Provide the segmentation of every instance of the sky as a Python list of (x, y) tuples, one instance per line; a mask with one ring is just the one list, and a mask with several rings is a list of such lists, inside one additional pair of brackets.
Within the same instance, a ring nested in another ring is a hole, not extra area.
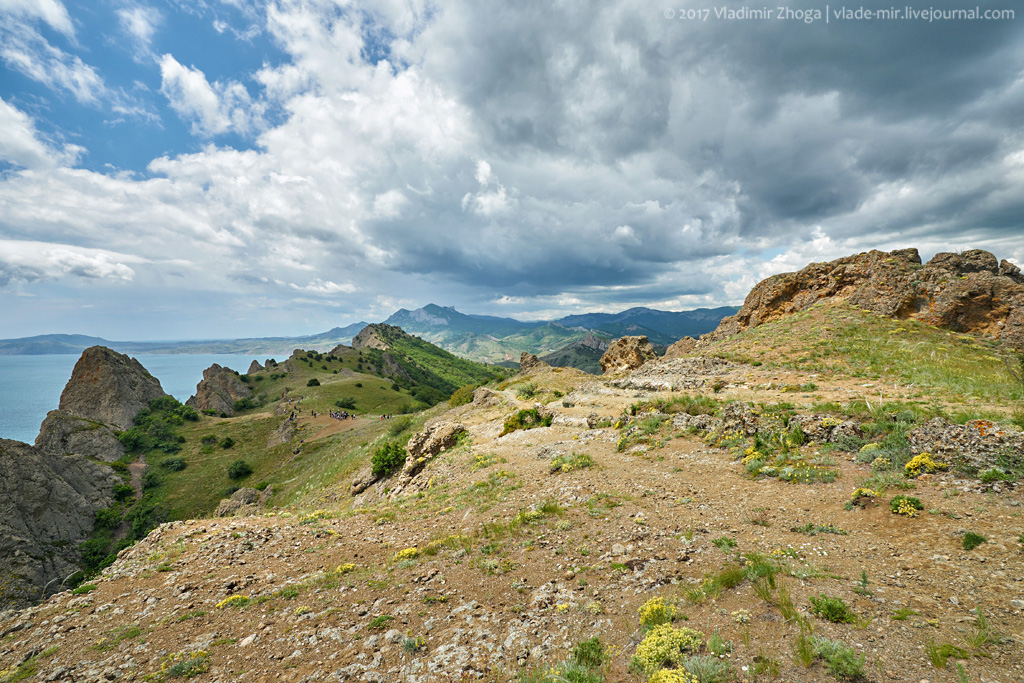
[[(926, 259), (938, 252), (982, 248), (1024, 266), (1024, 9), (1010, 0), (900, 4), (916, 16), (840, 17), (835, 6), (801, 0), (783, 7), (698, 0), (667, 2), (555, 0), (513, 2), (398, 0), (0, 0), (0, 338), (75, 332), (113, 339), (196, 339), (308, 334), (437, 302), (468, 312), (536, 320), (643, 305), (668, 311), (740, 303), (754, 284), (767, 276), (870, 249), (918, 248)], [(928, 13), (979, 8), (983, 17)], [(894, 3), (864, 3), (844, 9), (893, 9)]]

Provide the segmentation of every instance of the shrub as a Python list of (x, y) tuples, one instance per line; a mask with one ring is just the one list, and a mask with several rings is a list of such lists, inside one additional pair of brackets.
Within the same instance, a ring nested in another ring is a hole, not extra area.
[(697, 651), (703, 642), (703, 633), (687, 628), (677, 629), (668, 624), (662, 624), (652, 628), (637, 647), (636, 652), (631, 661), (631, 667), (647, 675), (652, 674), (667, 664), (677, 667), (681, 665), (689, 652)]
[(835, 597), (828, 597), (823, 594), (816, 596), (811, 596), (810, 601), (812, 605), (812, 612), (817, 616), (833, 623), (857, 623), (857, 616), (841, 598)]
[(595, 463), (592, 457), (588, 453), (574, 453), (570, 455), (560, 455), (553, 459), (549, 467), (549, 472), (553, 474), (558, 473), (565, 473), (580, 469), (592, 467)]
[(923, 474), (929, 474), (948, 469), (948, 464), (934, 460), (929, 453), (923, 452), (911, 459), (904, 467), (904, 472), (907, 477), (914, 478)]
[(307, 381), (306, 387), (312, 387), (319, 386), (321, 385), (318, 379), (316, 378), (312, 378)]
[(247, 397), (235, 401), (233, 406), (236, 411), (242, 411), (258, 407), (258, 403), (253, 397)]
[(157, 472), (151, 471), (147, 471), (143, 476), (142, 483), (143, 490), (147, 490), (159, 487), (163, 484), (163, 480)]
[(225, 449), (229, 449), (233, 447), (235, 443), (233, 439), (229, 436), (221, 440), (219, 444), (221, 448)]
[(161, 673), (168, 678), (191, 678), (209, 671), (209, 654), (205, 651), (201, 650), (193, 652), (181, 652), (172, 654), (165, 658), (161, 666)]
[(398, 442), (388, 442), (377, 448), (374, 452), (371, 458), (372, 471), (374, 476), (381, 477), (388, 475), (402, 467), (407, 457), (407, 452)]
[(864, 669), (864, 655), (857, 656), (853, 649), (841, 642), (812, 636), (809, 638), (815, 657), (823, 660), (826, 668), (835, 677), (843, 680), (856, 681), (866, 680)]
[(135, 498), (135, 491), (132, 486), (123, 484), (116, 484), (113, 489), (113, 493), (115, 500), (123, 502)]
[(227, 470), (227, 473), (230, 479), (235, 480), (242, 479), (252, 474), (253, 470), (251, 466), (245, 460), (239, 459), (230, 464)]
[(965, 551), (969, 551), (986, 542), (987, 538), (974, 532), (968, 531), (965, 534), (962, 540), (962, 546)]
[(449, 399), (449, 405), (452, 407), (456, 407), (470, 403), (473, 399), (474, 392), (476, 388), (476, 384), (467, 384), (454, 391)]
[(598, 668), (606, 661), (606, 655), (602, 643), (597, 635), (588, 640), (579, 642), (574, 648), (572, 654), (573, 661), (582, 666), (593, 668)]
[(653, 598), (640, 607), (638, 611), (641, 625), (646, 628), (652, 628), (656, 626), (669, 623), (676, 618), (676, 609), (671, 605), (666, 605), (662, 598)]
[(187, 468), (187, 462), (181, 457), (175, 457), (162, 460), (159, 464), (160, 467), (171, 472), (178, 472)]
[(343, 397), (335, 401), (335, 406), (344, 410), (354, 410), (356, 407), (356, 399), (349, 397)]
[(542, 417), (537, 408), (520, 410), (505, 420), (503, 430), (499, 436), (503, 436), (509, 433), (519, 430), (525, 430), (540, 427), (546, 427), (551, 425), (553, 418), (550, 414)]
[(891, 499), (890, 504), (890, 508), (893, 513), (911, 517), (917, 516), (918, 512), (924, 509), (923, 505), (919, 499), (915, 497), (900, 494)]

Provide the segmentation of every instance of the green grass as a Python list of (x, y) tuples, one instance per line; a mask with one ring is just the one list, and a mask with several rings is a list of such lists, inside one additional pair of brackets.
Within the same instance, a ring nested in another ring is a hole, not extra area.
[(799, 313), (746, 330), (715, 345), (715, 355), (742, 362), (762, 361), (766, 367), (779, 367), (827, 375), (836, 374), (913, 385), (943, 394), (948, 400), (960, 404), (980, 399), (1007, 406), (1024, 397), (1024, 391), (1012, 378), (997, 356), (997, 347), (986, 340), (929, 326), (913, 320), (897, 320), (855, 308), (843, 302), (819, 303)]

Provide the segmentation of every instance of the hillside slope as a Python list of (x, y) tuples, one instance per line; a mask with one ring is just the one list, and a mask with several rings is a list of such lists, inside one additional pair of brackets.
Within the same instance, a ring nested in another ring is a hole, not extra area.
[[(418, 425), (391, 431), (387, 420), (359, 420), (348, 430), (333, 433), (331, 419), (304, 414), (297, 428), (305, 435), (300, 455), (270, 473), (291, 491), (243, 517), (176, 522), (162, 526), (120, 557), (86, 592), (64, 593), (0, 622), (0, 660), (54, 681), (203, 673), (203, 680), (444, 681), (452, 674), (498, 682), (551, 680), (552, 673), (585, 670), (591, 681), (631, 680), (631, 667), (643, 681), (664, 664), (720, 674), (726, 680), (831, 681), (830, 665), (850, 679), (882, 681), (953, 680), (957, 664), (971, 680), (1011, 681), (1024, 676), (1018, 648), (1024, 638), (1021, 455), (1024, 434), (1011, 423), (1015, 402), (993, 388), (972, 399), (973, 415), (955, 415), (951, 403), (922, 382), (933, 370), (938, 334), (957, 363), (989, 363), (987, 351), (946, 332), (852, 308), (818, 307), (736, 335), (710, 349), (720, 354), (652, 361), (632, 373), (601, 379), (570, 369), (542, 367), (498, 386), (478, 390), (472, 403), (452, 409), (440, 404)], [(428, 435), (457, 422), (468, 432), (454, 447), (432, 453), (353, 497), (349, 491), (353, 471), (385, 442), (423, 444), (409, 433), (425, 425)], [(911, 368), (879, 368), (877, 376), (845, 372), (839, 353), (854, 358), (862, 344), (907, 325), (916, 330), (906, 347), (928, 349)], [(844, 316), (864, 337), (806, 369), (796, 362), (815, 335)], [(691, 638), (692, 648), (664, 660), (645, 656), (643, 620), (674, 627), (656, 633)], [(952, 467), (929, 474), (904, 472), (922, 450)], [(520, 411), (535, 409), (552, 417), (550, 425), (529, 429)], [(897, 494), (921, 501), (913, 516), (893, 513)], [(262, 418), (255, 413), (201, 424), (240, 427)], [(887, 382), (892, 372), (906, 373), (894, 388)], [(767, 345), (766, 357), (744, 359)]]

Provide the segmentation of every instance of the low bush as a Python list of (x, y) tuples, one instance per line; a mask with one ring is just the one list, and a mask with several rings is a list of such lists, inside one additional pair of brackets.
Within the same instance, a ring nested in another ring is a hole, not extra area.
[(857, 616), (841, 598), (835, 597), (828, 597), (823, 594), (816, 596), (811, 596), (810, 601), (812, 605), (812, 612), (817, 616), (833, 623), (857, 623)]
[(321, 384), (317, 378), (312, 378), (307, 381), (306, 387), (312, 387), (321, 386)]
[(171, 472), (178, 472), (187, 468), (187, 462), (181, 457), (175, 457), (162, 460), (159, 464), (161, 468)]
[(235, 461), (228, 466), (227, 473), (230, 479), (235, 480), (245, 478), (253, 473), (253, 468), (244, 460), (240, 459)]
[(388, 442), (377, 448), (374, 452), (371, 458), (372, 471), (374, 476), (381, 477), (388, 475), (402, 467), (407, 457), (407, 451), (397, 442)]

